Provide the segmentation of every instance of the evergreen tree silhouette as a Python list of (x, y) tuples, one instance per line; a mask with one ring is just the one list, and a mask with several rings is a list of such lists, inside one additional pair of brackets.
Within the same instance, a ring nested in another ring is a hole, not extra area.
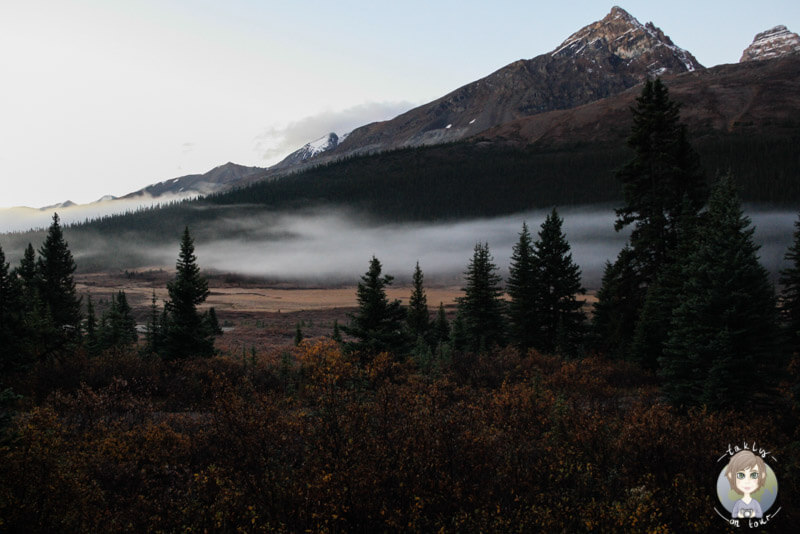
[(660, 360), (665, 395), (676, 406), (706, 405), (716, 408), (740, 407), (767, 403), (776, 397), (775, 390), (785, 362), (777, 346), (777, 320), (774, 294), (766, 271), (759, 263), (749, 219), (744, 216), (735, 188), (729, 176), (724, 176), (718, 181), (711, 195), (706, 219), (697, 231), (697, 246), (694, 252), (681, 260), (682, 287), (678, 299), (680, 303), (674, 310), (663, 354)]
[(358, 311), (353, 314), (348, 314), (350, 321), (348, 325), (340, 327), (344, 333), (356, 340), (344, 342), (344, 350), (359, 354), (363, 364), (371, 358), (381, 352), (388, 352), (403, 358), (410, 348), (410, 341), (404, 327), (406, 313), (398, 300), (388, 301), (385, 289), (394, 281), (391, 275), (382, 275), (382, 267), (380, 261), (373, 255), (368, 271), (362, 276), (357, 289)]
[(205, 316), (198, 311), (197, 306), (204, 303), (209, 293), (207, 280), (201, 275), (194, 252), (194, 243), (187, 226), (182, 237), (175, 278), (167, 284), (169, 299), (165, 304), (164, 314), (162, 355), (167, 359), (181, 359), (193, 357), (211, 357), (214, 352), (214, 334), (208, 326)]
[(465, 341), (465, 349), (474, 352), (491, 349), (495, 345), (504, 346), (506, 336), (505, 304), (501, 298), (503, 291), (500, 285), (502, 279), (497, 273), (497, 268), (490, 253), (488, 243), (476, 243), (473, 256), (464, 275), (466, 283), (463, 296), (458, 298), (460, 320), (463, 326), (463, 333)]

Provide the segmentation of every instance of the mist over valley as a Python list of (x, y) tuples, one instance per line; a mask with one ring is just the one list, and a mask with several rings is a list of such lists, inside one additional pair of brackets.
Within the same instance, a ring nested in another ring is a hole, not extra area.
[[(370, 258), (374, 255), (382, 262), (385, 272), (394, 276), (397, 284), (407, 284), (418, 260), (428, 284), (459, 285), (476, 243), (487, 243), (504, 279), (513, 247), (525, 220), (535, 238), (549, 210), (531, 210), (503, 216), (444, 222), (385, 223), (358, 212), (334, 208), (307, 210), (293, 213), (257, 211), (236, 217), (225, 209), (225, 215), (189, 229), (196, 237), (196, 252), (201, 268), (210, 273), (231, 273), (271, 282), (293, 282), (318, 285), (354, 284), (365, 271)], [(173, 269), (181, 229), (175, 228), (172, 242), (154, 242), (139, 232), (106, 233), (84, 228), (65, 228), (65, 235), (80, 272), (116, 271), (154, 268)], [(575, 262), (581, 267), (584, 286), (590, 289), (599, 287), (605, 262), (613, 261), (627, 240), (628, 232), (614, 232), (613, 223), (615, 218), (612, 204), (559, 208)], [(784, 266), (784, 256), (791, 241), (796, 212), (785, 209), (750, 206), (745, 209), (755, 228), (755, 240), (760, 246), (761, 263), (774, 275)], [(0, 243), (12, 265), (17, 264), (28, 241), (38, 248), (37, 234), (3, 234)]]

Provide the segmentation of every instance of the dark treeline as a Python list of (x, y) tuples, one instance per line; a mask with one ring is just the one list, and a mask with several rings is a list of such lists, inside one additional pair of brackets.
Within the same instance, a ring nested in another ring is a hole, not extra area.
[(268, 206), (296, 208), (330, 204), (364, 211), (386, 221), (429, 221), (494, 216), (554, 205), (584, 204), (614, 200), (620, 195), (612, 170), (620, 162), (620, 154), (601, 150), (591, 150), (570, 154), (493, 146), (470, 143), (459, 143), (441, 146), (402, 149), (370, 156), (361, 156), (323, 166), (275, 181), (258, 183), (242, 189), (209, 197), (208, 202), (222, 205), (254, 202)]
[[(231, 216), (324, 207), (342, 208), (364, 213), (380, 222), (453, 220), (504, 215), (537, 208), (617, 202), (622, 200), (622, 192), (613, 174), (628, 158), (628, 152), (618, 145), (605, 142), (552, 149), (533, 146), (521, 148), (486, 142), (465, 142), (446, 145), (403, 149), (371, 155), (356, 156), (270, 181), (265, 181), (224, 193), (106, 216), (72, 225), (70, 230), (77, 233), (94, 231), (107, 235), (127, 234), (146, 243), (167, 243), (185, 225), (193, 228), (202, 240), (214, 221)], [(744, 201), (796, 207), (800, 201), (800, 187), (796, 178), (800, 173), (800, 156), (795, 148), (800, 142), (800, 138), (771, 138), (768, 133), (749, 135), (745, 133), (725, 134), (719, 132), (704, 135), (695, 142), (704, 169), (711, 175), (718, 170), (731, 171)], [(14, 242), (37, 239), (29, 235), (14, 236)]]
[(188, 228), (184, 230), (174, 279), (168, 284), (169, 298), (160, 311), (154, 297), (144, 343), (136, 345), (123, 292), (98, 321), (91, 300), (76, 296), (72, 277), (75, 267), (56, 217), (38, 254), (29, 245), (18, 267), (12, 269), (0, 253), (0, 527), (13, 532), (282, 531), (443, 531), (694, 532), (725, 531), (729, 522), (715, 513), (718, 460), (732, 444), (759, 442), (781, 461), (770, 464), (779, 479), (781, 514), (768, 520), (773, 531), (785, 531), (800, 518), (797, 499), (800, 437), (799, 413), (800, 221), (786, 257), (791, 266), (781, 273), (782, 294), (777, 298), (759, 259), (735, 183), (726, 171), (710, 181), (663, 83), (649, 81), (637, 101), (629, 143), (634, 155), (615, 173), (623, 192), (615, 227), (631, 230), (628, 244), (607, 267), (590, 321), (581, 298), (580, 267), (574, 263), (560, 213), (554, 208), (534, 233), (523, 222), (513, 252), (507, 281), (500, 276), (487, 243), (477, 243), (464, 271), (464, 288), (449, 321), (444, 305), (429, 309), (422, 265), (416, 263), (408, 306), (386, 296), (393, 279), (374, 256), (356, 289), (358, 305), (326, 340), (306, 340), (298, 324), (293, 349), (239, 358), (215, 353), (214, 338), (220, 329), (214, 312), (198, 312), (209, 291), (199, 270)]
[[(73, 275), (77, 267), (64, 237), (59, 218), (56, 213), (37, 255), (32, 244), (28, 245), (18, 266), (13, 269), (6, 260), (5, 253), (0, 247), (0, 372), (5, 376), (23, 375), (39, 366), (55, 362), (63, 364), (80, 355), (92, 357), (108, 352), (116, 353), (134, 347), (138, 340), (136, 324), (124, 290), (112, 295), (110, 306), (98, 317), (91, 295), (87, 295), (84, 312), (83, 296), (77, 294)], [(208, 294), (207, 282), (197, 267), (193, 241), (187, 227), (184, 231), (174, 280), (168, 283), (169, 299), (159, 314), (154, 297), (145, 343), (141, 350), (144, 357), (159, 357), (168, 360), (199, 356), (209, 357), (214, 353), (213, 340), (220, 330), (214, 309), (201, 313), (196, 308), (205, 301)]]

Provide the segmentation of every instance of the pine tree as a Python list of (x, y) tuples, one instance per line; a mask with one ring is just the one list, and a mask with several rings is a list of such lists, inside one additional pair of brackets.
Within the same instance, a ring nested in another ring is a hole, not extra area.
[(159, 315), (155, 292), (153, 289), (149, 316), (145, 333), (145, 343), (141, 353), (144, 355), (158, 354), (161, 344), (161, 333)]
[(339, 325), (337, 319), (334, 319), (332, 337), (332, 339), (338, 343), (342, 343), (342, 338)]
[(569, 244), (562, 230), (563, 221), (554, 208), (542, 225), (539, 234), (539, 239), (534, 243), (535, 263), (538, 267), (538, 282), (535, 286), (540, 292), (535, 304), (539, 321), (541, 325), (540, 337), (536, 342), (536, 348), (544, 352), (553, 352), (559, 349), (567, 355), (575, 355), (583, 341), (585, 316), (581, 308), (584, 302), (577, 300), (576, 294), (586, 294), (581, 284), (581, 272), (579, 266), (573, 262)]
[(126, 348), (136, 343), (138, 339), (135, 320), (132, 316), (132, 311), (124, 291), (119, 291), (116, 295), (112, 294), (110, 309), (105, 312), (102, 317), (98, 334), (101, 350), (113, 349), (117, 350)]
[(23, 325), (23, 314), (22, 289), (18, 280), (14, 273), (10, 271), (2, 247), (0, 247), (0, 374), (16, 370), (21, 363), (21, 338), (24, 334)]
[(407, 324), (411, 338), (416, 339), (420, 337), (427, 339), (429, 336), (431, 326), (426, 294), (423, 285), (424, 276), (417, 261), (412, 279), (413, 281), (413, 287), (407, 310)]
[(38, 297), (38, 288), (36, 264), (35, 250), (31, 243), (29, 243), (20, 262), (19, 267), (15, 270), (21, 282), (23, 291), (25, 295), (26, 307), (31, 306)]
[(518, 242), (514, 245), (509, 268), (509, 277), (506, 284), (506, 290), (510, 298), (509, 308), (509, 336), (512, 343), (524, 354), (531, 348), (535, 347), (541, 335), (541, 326), (538, 314), (539, 308), (538, 298), (541, 292), (539, 274), (531, 236), (527, 225), (524, 221)]
[(607, 262), (605, 267), (600, 289), (597, 294), (597, 301), (594, 306), (592, 325), (596, 347), (611, 357), (622, 358), (628, 356), (635, 325), (638, 319), (640, 303), (644, 300), (644, 291), (635, 272), (633, 254), (631, 249), (627, 244), (619, 253), (614, 263)]
[(675, 406), (686, 406), (704, 404), (717, 408), (741, 407), (761, 403), (773, 396), (784, 362), (776, 346), (777, 321), (774, 294), (766, 271), (759, 263), (749, 219), (743, 215), (740, 203), (730, 177), (722, 177), (714, 188), (709, 203), (707, 218), (698, 230), (696, 251), (681, 260), (682, 287), (677, 308), (673, 313), (661, 363), (661, 375), (665, 378), (664, 392)]
[(206, 313), (207, 325), (208, 329), (216, 336), (220, 336), (224, 333), (219, 323), (216, 312), (214, 307), (210, 307)]
[(458, 298), (459, 312), (463, 325), (466, 344), (465, 349), (474, 352), (490, 349), (495, 345), (503, 346), (505, 339), (505, 324), (504, 311), (505, 305), (501, 298), (503, 291), (500, 285), (502, 279), (497, 273), (498, 268), (493, 262), (488, 245), (478, 243), (475, 247), (473, 256), (465, 274), (464, 296)]
[(380, 352), (389, 352), (398, 357), (404, 356), (410, 350), (410, 342), (404, 327), (406, 313), (398, 300), (388, 301), (385, 290), (393, 281), (393, 277), (389, 275), (381, 276), (382, 268), (380, 261), (373, 255), (367, 273), (362, 276), (357, 289), (358, 311), (354, 314), (347, 314), (350, 320), (349, 325), (340, 328), (345, 333), (356, 340), (343, 343), (345, 350), (359, 354), (363, 363)]
[(682, 271), (681, 260), (693, 253), (697, 245), (695, 236), (700, 218), (693, 213), (693, 209), (687, 202), (677, 227), (678, 243), (667, 263), (658, 274), (654, 282), (648, 287), (639, 319), (636, 325), (630, 349), (630, 357), (645, 369), (656, 370), (666, 342), (673, 313), (680, 303), (680, 293), (684, 283)]
[(98, 324), (94, 305), (90, 294), (87, 297), (87, 302), (86, 335), (85, 344), (88, 355), (95, 356), (101, 351), (99, 339)]
[(669, 98), (668, 90), (659, 79), (646, 82), (632, 110), (633, 124), (627, 143), (634, 151), (634, 157), (616, 174), (623, 186), (624, 206), (616, 210), (615, 227), (617, 231), (632, 225), (629, 243), (611, 266), (606, 269), (595, 312), (594, 329), (600, 347), (616, 356), (629, 355), (634, 331), (644, 304), (648, 288), (657, 278), (660, 271), (673, 259), (678, 240), (677, 225), (681, 215), (686, 210), (695, 217), (707, 199), (705, 179), (696, 153), (688, 142), (686, 130), (679, 117), (680, 105)]
[(296, 323), (296, 328), (294, 340), (294, 344), (295, 346), (299, 346), (302, 341), (303, 341), (304, 337), (302, 332), (300, 322)]
[(437, 345), (441, 343), (447, 343), (450, 338), (450, 326), (447, 320), (444, 306), (442, 302), (440, 302), (436, 318), (433, 326), (434, 338), (434, 344)]
[(204, 315), (198, 312), (197, 306), (205, 301), (209, 293), (207, 281), (200, 273), (194, 252), (194, 243), (187, 226), (182, 237), (179, 256), (176, 266), (176, 276), (168, 285), (169, 300), (165, 304), (165, 312), (163, 328), (163, 356), (168, 359), (182, 359), (192, 357), (211, 357), (214, 352), (214, 333), (210, 331)]
[(785, 260), (789, 262), (789, 266), (781, 271), (779, 282), (782, 287), (780, 299), (782, 324), (783, 324), (784, 336), (788, 343), (791, 353), (800, 355), (800, 216), (794, 225), (793, 241), (785, 255)]
[(646, 286), (653, 281), (677, 243), (676, 225), (686, 199), (695, 215), (702, 209), (707, 197), (705, 182), (697, 154), (688, 142), (686, 128), (679, 120), (680, 105), (669, 98), (668, 90), (659, 79), (647, 81), (633, 108), (633, 126), (627, 144), (635, 151), (635, 155), (616, 175), (622, 183), (625, 205), (616, 211), (615, 229), (619, 230), (633, 224), (630, 240), (640, 284)]
[(36, 254), (33, 245), (29, 243), (25, 250), (19, 266), (14, 270), (19, 282), (22, 296), (20, 309), (22, 317), (19, 335), (17, 341), (19, 348), (19, 360), (23, 368), (52, 353), (54, 348), (54, 343), (61, 339), (62, 334), (52, 321), (45, 302), (40, 298), (41, 280), (37, 267)]
[(460, 310), (458, 310), (452, 324), (450, 342), (453, 351), (458, 352), (462, 352), (467, 350), (469, 341), (468, 340), (464, 318)]
[(81, 309), (81, 298), (77, 296), (73, 275), (76, 265), (63, 235), (58, 215), (54, 213), (53, 220), (44, 243), (40, 249), (36, 268), (39, 298), (44, 306), (44, 310), (52, 325), (52, 336), (49, 341), (46, 353), (55, 353), (62, 356), (70, 352), (79, 343), (82, 318)]

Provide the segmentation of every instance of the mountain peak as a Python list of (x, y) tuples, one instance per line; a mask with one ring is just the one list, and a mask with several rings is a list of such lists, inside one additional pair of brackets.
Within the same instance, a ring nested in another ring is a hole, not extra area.
[(638, 23), (638, 21), (624, 9), (618, 6), (612, 6), (610, 13), (606, 16), (604, 20), (609, 18), (614, 19), (620, 18), (632, 21)]
[(648, 61), (648, 75), (655, 76), (670, 73), (692, 71), (702, 67), (689, 52), (675, 45), (668, 36), (651, 22), (643, 25), (629, 13), (615, 5), (604, 18), (582, 28), (570, 36), (555, 50), (551, 53), (551, 57), (586, 57), (596, 61), (607, 60), (613, 56), (627, 62), (642, 60)]
[(758, 33), (751, 44), (743, 52), (740, 62), (755, 60), (762, 60), (775, 58), (787, 54), (800, 52), (800, 35), (789, 31), (785, 25), (778, 25), (768, 30)]
[(622, 8), (615, 6), (604, 18), (577, 31), (552, 52), (510, 63), (485, 77), (463, 86), (433, 101), (405, 113), (391, 120), (362, 126), (350, 133), (346, 140), (329, 135), (307, 144), (271, 168), (273, 176), (309, 161), (322, 163), (350, 155), (369, 153), (403, 147), (447, 143), (478, 135), (488, 129), (520, 118), (556, 110), (573, 108), (619, 93), (656, 76), (683, 73), (703, 68), (690, 53), (678, 47), (658, 28), (651, 23), (643, 24)]

